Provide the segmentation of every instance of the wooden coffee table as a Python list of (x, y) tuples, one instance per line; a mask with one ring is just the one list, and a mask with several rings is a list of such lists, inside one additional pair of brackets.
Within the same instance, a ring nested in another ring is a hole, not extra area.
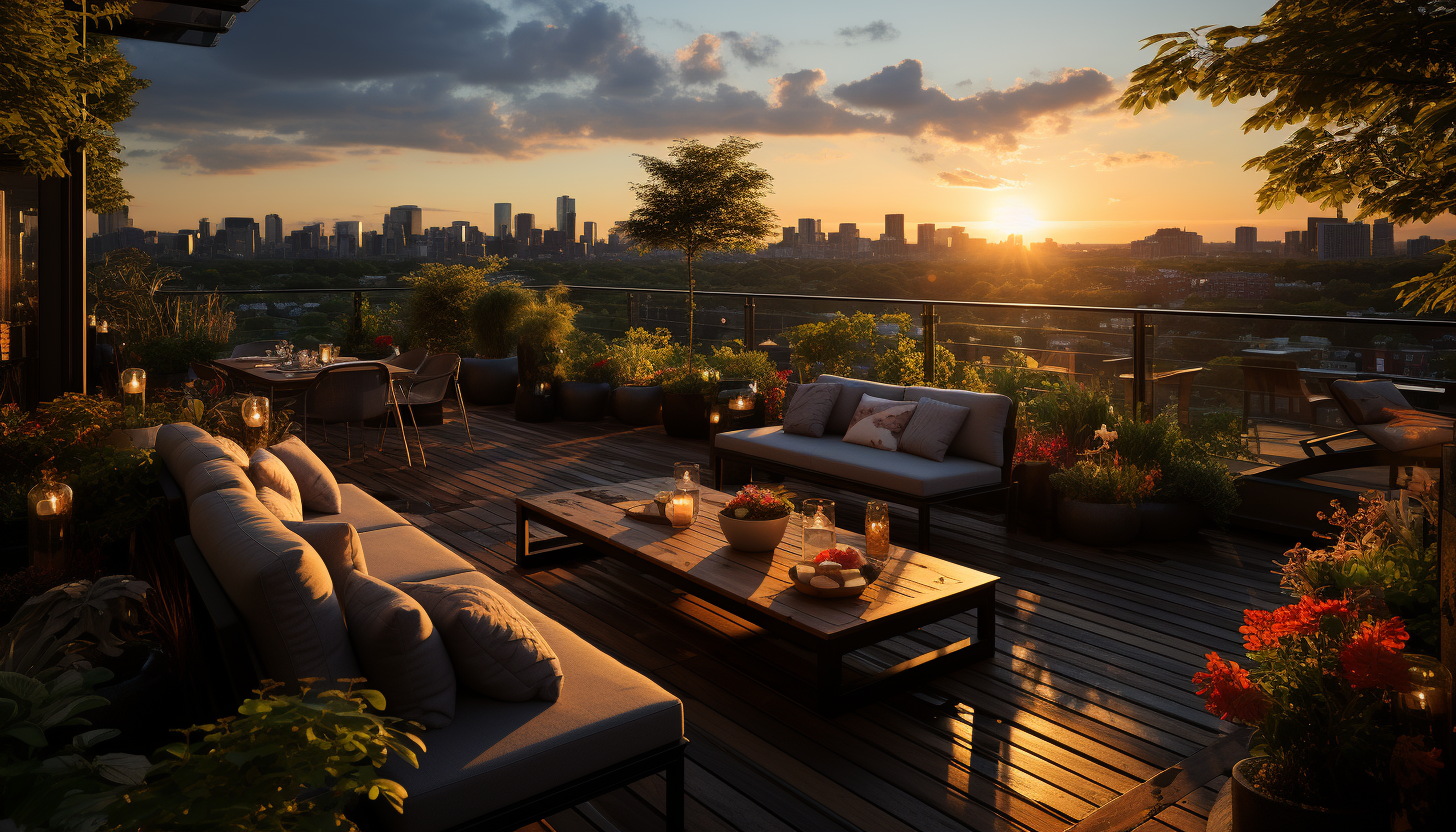
[[(692, 526), (680, 530), (628, 518), (622, 509), (639, 506), (673, 484), (668, 477), (516, 498), (517, 565), (529, 569), (583, 547), (624, 562), (816, 653), (820, 709), (837, 710), (882, 693), (891, 686), (942, 674), (954, 666), (992, 656), (995, 640), (994, 600), (997, 577), (925, 554), (895, 547), (883, 575), (857, 599), (823, 599), (805, 595), (792, 587), (786, 570), (799, 559), (801, 532), (798, 515), (793, 518), (781, 544), (774, 553), (742, 553), (728, 547), (715, 518), (731, 495), (703, 487), (700, 514)], [(852, 651), (911, 632), (973, 608), (977, 610), (977, 635), (901, 662), (869, 678), (845, 684), (842, 658)], [(560, 533), (563, 537), (532, 542), (529, 535), (535, 523)], [(863, 550), (863, 535), (839, 529), (838, 540)]]

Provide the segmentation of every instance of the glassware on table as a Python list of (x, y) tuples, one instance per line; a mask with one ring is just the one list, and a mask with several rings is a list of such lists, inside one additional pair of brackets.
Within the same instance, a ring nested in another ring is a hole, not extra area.
[(835, 501), (824, 499), (805, 499), (802, 508), (802, 533), (801, 558), (812, 559), (819, 553), (836, 545), (835, 514)]
[(889, 556), (890, 546), (889, 535), (890, 527), (889, 506), (885, 501), (871, 500), (866, 503), (865, 537), (867, 546), (864, 553), (867, 563), (865, 571), (874, 573), (865, 577), (872, 582), (883, 570)]
[(696, 517), (698, 498), (698, 491), (678, 489), (673, 492), (668, 507), (668, 518), (674, 528), (685, 528), (691, 525)]
[(700, 508), (701, 475), (700, 466), (696, 463), (679, 462), (674, 464), (673, 479), (674, 490), (690, 492), (693, 499), (693, 513), (695, 517)]

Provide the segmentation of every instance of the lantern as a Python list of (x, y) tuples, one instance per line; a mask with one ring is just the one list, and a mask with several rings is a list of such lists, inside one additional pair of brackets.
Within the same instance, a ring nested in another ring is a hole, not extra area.
[(691, 495), (693, 503), (693, 515), (696, 516), (700, 506), (700, 492), (701, 488), (700, 469), (699, 465), (695, 463), (680, 462), (674, 464), (673, 483), (675, 492), (685, 492)]
[(270, 402), (266, 397), (256, 396), (250, 396), (243, 402), (241, 412), (245, 427), (251, 428), (261, 428), (269, 424), (271, 406)]
[(145, 412), (146, 375), (145, 370), (138, 368), (128, 368), (122, 372), (120, 383), (123, 409), (134, 409), (138, 415)]
[(865, 535), (866, 541), (866, 550), (865, 554), (868, 558), (883, 559), (887, 557), (889, 550), (889, 511), (887, 502), (876, 500), (869, 500), (866, 505)]
[(29, 521), (29, 545), (31, 566), (46, 569), (58, 569), (64, 566), (68, 558), (71, 542), (70, 528), (72, 516), (73, 492), (67, 484), (56, 482), (42, 482), (29, 491), (27, 498)]
[(325, 365), (332, 364), (336, 359), (336, 350), (334, 345), (330, 343), (319, 344), (318, 353), (318, 360), (320, 364)]

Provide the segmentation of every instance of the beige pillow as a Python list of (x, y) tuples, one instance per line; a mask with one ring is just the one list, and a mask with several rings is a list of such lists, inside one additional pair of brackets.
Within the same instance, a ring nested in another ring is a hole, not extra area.
[(303, 520), (301, 509), (268, 486), (257, 488), (256, 497), (278, 520), (286, 522), (298, 522)]
[(224, 450), (232, 460), (245, 469), (249, 467), (250, 461), (248, 453), (232, 439), (222, 436), (213, 436), (211, 440)]
[(844, 434), (842, 441), (890, 451), (897, 450), (902, 435), (905, 431), (917, 407), (917, 403), (882, 399), (866, 394), (861, 395), (861, 400)]
[(939, 462), (943, 461), (952, 442), (970, 414), (969, 408), (924, 397), (918, 401), (914, 412), (900, 439), (899, 450)]
[(557, 700), (561, 692), (562, 670), (557, 656), (534, 626), (501, 597), (485, 588), (465, 584), (407, 583), (400, 587), (423, 606), (441, 634), (460, 681), (471, 690), (489, 697), (508, 701)]
[(348, 523), (306, 523), (294, 521), (284, 521), (285, 527), (305, 540), (318, 554), (329, 571), (336, 593), (342, 596), (350, 572), (357, 571), (369, 574), (361, 539), (354, 526)]
[(343, 511), (341, 493), (337, 480), (322, 460), (297, 436), (289, 436), (286, 440), (273, 446), (269, 449), (274, 456), (281, 460), (296, 481), (303, 506), (312, 511), (324, 514), (337, 514)]
[(841, 385), (831, 383), (791, 385), (784, 417), (783, 429), (784, 433), (818, 437), (823, 436), (830, 414), (841, 391)]
[(418, 722), (428, 728), (444, 728), (453, 720), (456, 701), (456, 678), (445, 644), (422, 606), (407, 594), (377, 578), (355, 571), (348, 574), (344, 598), (344, 612), (354, 650), (369, 686), (385, 694), (387, 713)]
[(249, 463), (248, 475), (259, 489), (267, 487), (295, 506), (298, 519), (302, 519), (303, 503), (298, 483), (286, 465), (276, 456), (266, 449), (259, 449), (253, 453)]
[(255, 494), (255, 488), (246, 473), (245, 469), (230, 459), (215, 459), (202, 462), (194, 466), (185, 474), (180, 484), (188, 506), (203, 494), (227, 488), (239, 489), (251, 494)]

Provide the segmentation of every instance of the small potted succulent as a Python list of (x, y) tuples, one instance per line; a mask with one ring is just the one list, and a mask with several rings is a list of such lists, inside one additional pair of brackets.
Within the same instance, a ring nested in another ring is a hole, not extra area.
[(793, 508), (791, 501), (784, 495), (769, 489), (748, 484), (718, 514), (720, 526), (727, 541), (733, 549), (744, 552), (773, 552), (785, 534)]

